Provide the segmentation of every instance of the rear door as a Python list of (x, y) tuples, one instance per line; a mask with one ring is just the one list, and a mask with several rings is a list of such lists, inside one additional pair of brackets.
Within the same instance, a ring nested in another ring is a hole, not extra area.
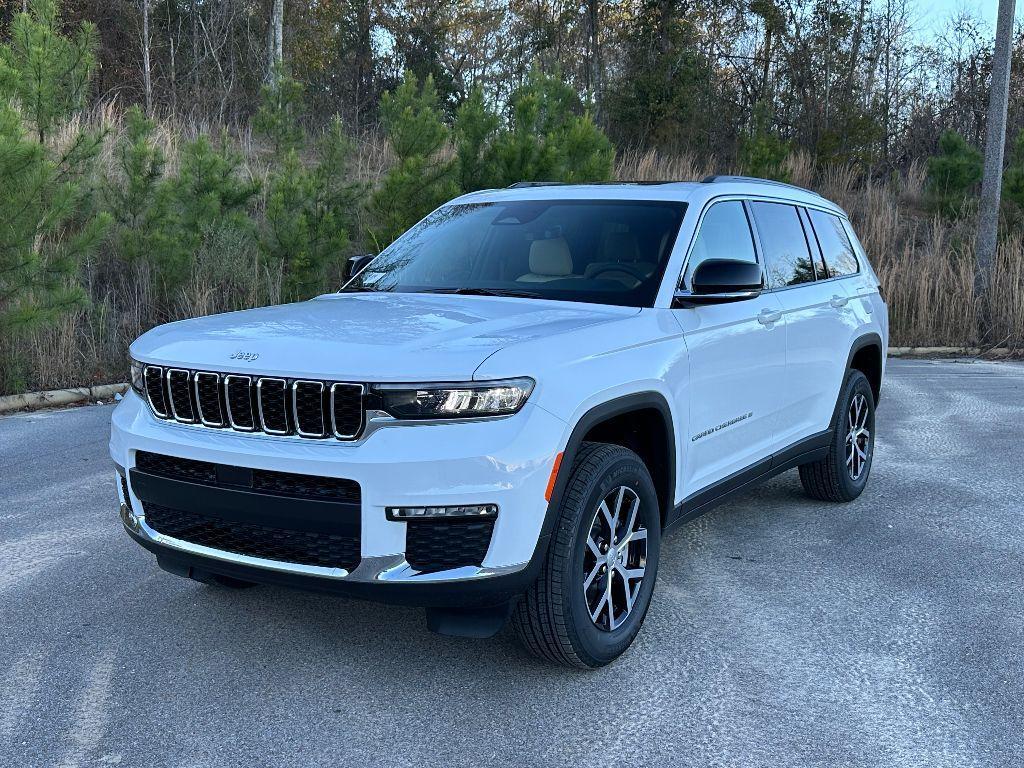
[(779, 448), (786, 448), (803, 439), (828, 428), (846, 367), (850, 340), (858, 322), (849, 305), (849, 295), (839, 280), (830, 277), (807, 213), (803, 208), (786, 203), (755, 201), (750, 204), (756, 232), (765, 256), (769, 289), (780, 303), (785, 314), (787, 363), (777, 434)]
[[(675, 392), (679, 412), (688, 414), (685, 442), (682, 447), (682, 478), (684, 498), (770, 456), (776, 443), (777, 409), (784, 383), (786, 327), (778, 297), (767, 292), (754, 300), (672, 310), (683, 330), (689, 358), (690, 380), (687, 390)], [(693, 270), (706, 258), (733, 258), (759, 263), (746, 207), (741, 200), (722, 200), (705, 209), (680, 280), (681, 288), (689, 288)]]

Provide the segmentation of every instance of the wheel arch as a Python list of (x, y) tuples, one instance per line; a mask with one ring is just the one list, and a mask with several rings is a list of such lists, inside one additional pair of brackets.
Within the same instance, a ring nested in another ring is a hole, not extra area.
[(857, 337), (852, 344), (848, 356), (846, 375), (852, 370), (860, 370), (867, 377), (872, 389), (876, 405), (879, 401), (884, 363), (884, 353), (882, 340), (879, 334), (872, 332)]
[(671, 408), (664, 395), (654, 390), (624, 395), (594, 406), (578, 419), (571, 432), (565, 447), (549, 500), (542, 535), (550, 533), (576, 457), (583, 442), (592, 441), (622, 445), (638, 453), (647, 466), (655, 485), (663, 524), (674, 507), (676, 460), (676, 440)]

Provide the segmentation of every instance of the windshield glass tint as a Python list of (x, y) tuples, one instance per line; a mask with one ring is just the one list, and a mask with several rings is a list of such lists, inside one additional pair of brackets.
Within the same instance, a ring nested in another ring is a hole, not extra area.
[(438, 210), (398, 239), (347, 285), (345, 289), (408, 292), (457, 292), (507, 295), (634, 306), (652, 306), (685, 209), (684, 203), (655, 201), (591, 201), (547, 200), (452, 205)]

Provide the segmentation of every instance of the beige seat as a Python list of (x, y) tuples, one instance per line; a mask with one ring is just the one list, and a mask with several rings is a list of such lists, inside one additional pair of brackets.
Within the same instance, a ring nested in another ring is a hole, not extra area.
[(584, 276), (588, 278), (595, 277), (610, 277), (615, 275), (614, 268), (621, 264), (628, 264), (632, 268), (630, 272), (619, 272), (620, 276), (630, 278), (635, 281), (634, 271), (648, 278), (655, 270), (657, 266), (650, 262), (640, 261), (640, 249), (638, 239), (633, 233), (626, 231), (612, 231), (606, 233), (601, 243), (601, 259), (587, 266)]
[(530, 271), (516, 279), (520, 282), (544, 282), (561, 279), (572, 278), (577, 278), (581, 276), (573, 274), (573, 263), (571, 254), (568, 244), (564, 238), (558, 237), (548, 239), (536, 240), (531, 243), (529, 255), (529, 265)]

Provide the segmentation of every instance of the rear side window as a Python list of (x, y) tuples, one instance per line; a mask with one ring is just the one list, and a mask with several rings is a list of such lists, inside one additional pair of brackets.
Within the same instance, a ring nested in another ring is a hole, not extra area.
[(752, 202), (751, 206), (765, 258), (769, 288), (779, 288), (797, 285), (815, 281), (815, 273), (806, 237), (796, 207), (786, 204), (762, 202)]
[(817, 239), (822, 251), (828, 276), (837, 277), (853, 274), (859, 271), (859, 266), (851, 243), (839, 217), (816, 210), (807, 210)]
[(738, 201), (725, 201), (714, 204), (705, 214), (691, 252), (686, 272), (686, 284), (689, 280), (697, 266), (706, 259), (733, 259), (747, 261), (753, 263), (757, 262), (750, 226), (742, 202)]

